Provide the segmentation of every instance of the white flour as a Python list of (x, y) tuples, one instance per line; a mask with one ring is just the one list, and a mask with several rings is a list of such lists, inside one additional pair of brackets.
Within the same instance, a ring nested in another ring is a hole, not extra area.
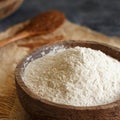
[(41, 58), (37, 59), (29, 64), (28, 65), (25, 71), (24, 77), (25, 81), (25, 83), (31, 91), (45, 99), (54, 102), (68, 105), (81, 106), (93, 106), (105, 104), (113, 102), (120, 99), (120, 62), (104, 54), (103, 52), (90, 49), (91, 48), (76, 47), (74, 48), (64, 49), (57, 52), (57, 53), (53, 52)]

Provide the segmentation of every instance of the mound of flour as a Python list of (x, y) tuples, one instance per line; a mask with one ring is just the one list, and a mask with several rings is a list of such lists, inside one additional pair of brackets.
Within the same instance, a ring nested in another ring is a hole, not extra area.
[(106, 104), (120, 99), (120, 62), (106, 55), (102, 52), (101, 51), (93, 50), (89, 48), (78, 47), (74, 47), (76, 48), (63, 49), (56, 52), (52, 52), (48, 54), (41, 58), (39, 58), (28, 64), (25, 71), (24, 77), (24, 81), (26, 85), (32, 91), (36, 94), (47, 100), (58, 103), (62, 104), (78, 106), (93, 106)]

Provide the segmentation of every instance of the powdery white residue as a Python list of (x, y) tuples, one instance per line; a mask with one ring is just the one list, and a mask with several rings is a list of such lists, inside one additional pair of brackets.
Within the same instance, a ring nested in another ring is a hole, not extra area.
[(56, 51), (51, 53), (53, 54), (48, 54), (41, 58), (39, 58), (28, 64), (25, 71), (24, 77), (24, 81), (26, 85), (32, 91), (36, 94), (47, 100), (57, 103), (76, 106), (94, 106), (101, 105), (113, 102), (120, 99), (120, 62), (106, 55), (102, 52), (101, 51), (93, 50), (90, 48), (76, 47), (74, 48), (64, 49), (56, 52)]

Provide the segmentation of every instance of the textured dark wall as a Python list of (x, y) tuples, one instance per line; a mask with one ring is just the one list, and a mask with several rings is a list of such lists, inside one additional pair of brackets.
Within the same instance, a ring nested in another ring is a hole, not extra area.
[(108, 35), (115, 36), (120, 36), (120, 0), (25, 0), (25, 1), (20, 9), (15, 13), (9, 17), (1, 21), (0, 22), (0, 31), (1, 31), (14, 24), (26, 20), (43, 11), (49, 10), (52, 9), (57, 9), (63, 11), (66, 15), (69, 20), (78, 24), (81, 24), (89, 27), (97, 31), (104, 33)]

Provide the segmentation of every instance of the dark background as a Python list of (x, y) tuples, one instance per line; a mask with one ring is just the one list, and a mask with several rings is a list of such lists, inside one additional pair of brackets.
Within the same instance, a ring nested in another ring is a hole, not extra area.
[(41, 12), (48, 10), (56, 9), (64, 12), (69, 20), (75, 23), (90, 27), (92, 29), (103, 33), (108, 35), (115, 36), (120, 36), (120, 0), (25, 0), (25, 2), (24, 2), (19, 10), (9, 17), (5, 19), (0, 21), (0, 31), (2, 31), (9, 27), (10, 26), (28, 19), (36, 15)]

